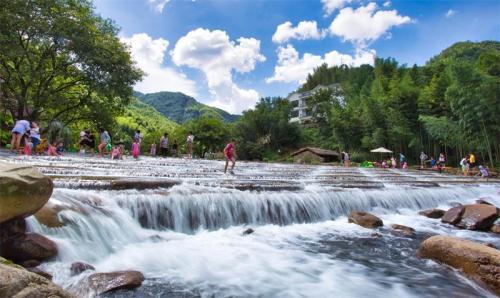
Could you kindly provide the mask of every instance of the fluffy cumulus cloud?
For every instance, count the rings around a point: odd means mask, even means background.
[[[328,16],[332,14],[335,10],[339,9],[352,2],[354,1],[352,0],[321,0],[322,6],[323,4],[323,9],[325,13],[325,16]]]
[[[320,39],[325,36],[324,32],[320,31],[317,26],[317,21],[302,21],[294,28],[291,22],[287,21],[285,23],[278,25],[277,29],[272,38],[273,42],[278,43],[284,43],[292,39],[304,40],[309,39]]]
[[[156,11],[160,13],[162,12],[165,6],[171,0],[147,0],[147,1],[152,8]]]
[[[445,13],[445,17],[448,18],[452,18],[455,14],[456,16],[457,11],[452,9],[450,9]]]
[[[334,51],[329,52],[322,56],[306,53],[301,57],[296,49],[292,45],[288,44],[286,47],[280,46],[277,51],[278,57],[278,62],[275,67],[274,74],[272,77],[266,79],[267,83],[277,82],[294,83],[303,84],[308,74],[313,72],[314,69],[324,63],[330,66],[336,66],[344,64],[350,66],[358,66],[364,64],[368,64],[373,65],[375,56],[375,50],[357,50],[355,56],[344,54]]]
[[[370,42],[379,38],[391,29],[392,27],[401,25],[412,22],[411,17],[399,15],[396,10],[377,10],[377,5],[373,2],[355,9],[349,7],[343,8],[334,19],[329,28],[330,33],[340,37],[347,41],[353,42],[359,47],[363,47]]]
[[[179,91],[192,96],[197,96],[195,83],[187,78],[184,74],[172,68],[162,66],[164,59],[165,53],[169,44],[167,40],[160,38],[154,39],[145,33],[141,33],[128,37],[122,37],[121,41],[129,46],[131,55],[137,66],[145,72],[145,76],[143,80],[134,86],[134,89],[146,93],[156,92],[168,90],[173,91]]]
[[[199,28],[190,32],[178,40],[172,53],[172,59],[175,64],[181,66],[186,66],[201,70],[206,75],[209,90],[213,97],[213,101],[210,104],[233,113],[239,113],[246,109],[253,107],[259,98],[259,94],[254,89],[245,89],[241,88],[234,83],[232,76],[233,72],[244,73],[252,71],[258,62],[265,61],[265,57],[260,54],[260,41],[253,38],[239,38],[237,42],[231,41],[229,37],[225,31],[217,30],[211,31],[203,28]]]

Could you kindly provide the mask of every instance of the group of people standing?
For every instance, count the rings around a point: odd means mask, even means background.
[[[40,154],[46,152],[48,155],[53,156],[63,155],[64,151],[64,143],[59,140],[54,140],[54,142],[46,144],[41,138],[40,129],[37,122],[33,121],[31,122],[27,120],[17,120],[11,132],[12,133],[10,148],[11,153],[16,153],[28,155],[35,154]],[[21,142],[25,143],[23,148],[21,151]]]

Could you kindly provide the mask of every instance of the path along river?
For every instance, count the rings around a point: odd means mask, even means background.
[[[495,234],[461,230],[417,214],[419,210],[438,207],[446,209],[455,203],[469,203],[483,197],[500,207],[500,182],[425,172],[390,169],[368,169],[245,162],[238,163],[235,176],[222,174],[223,162],[219,161],[148,158],[115,161],[88,157],[13,157],[1,156],[2,160],[35,166],[54,179],[55,188],[49,204],[61,205],[60,220],[66,225],[59,228],[47,228],[31,216],[28,220],[30,229],[54,240],[59,246],[59,258],[43,265],[43,269],[54,275],[55,282],[80,296],[93,296],[77,285],[86,274],[71,277],[69,269],[72,262],[81,261],[94,265],[98,272],[133,269],[144,273],[146,280],[137,290],[116,292],[106,297],[392,297],[489,297],[489,293],[454,270],[430,261],[416,258],[415,253],[421,241],[430,235],[445,234],[500,245],[500,238]],[[346,215],[353,210],[368,211],[382,218],[385,226],[377,232],[347,223]],[[416,230],[416,238],[407,238],[390,231],[392,223],[410,226]],[[242,235],[248,227],[256,231],[252,234]]]

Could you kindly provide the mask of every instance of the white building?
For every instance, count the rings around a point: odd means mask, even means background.
[[[295,92],[289,95],[288,99],[292,106],[291,117],[289,121],[291,123],[295,123],[297,122],[301,124],[311,122],[312,119],[311,112],[307,104],[307,99],[313,96],[318,90],[325,89],[333,89],[338,90],[341,86],[338,84],[333,84],[328,86],[318,85],[312,90],[300,93],[299,92]]]

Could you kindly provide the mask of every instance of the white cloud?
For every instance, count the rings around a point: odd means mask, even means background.
[[[276,43],[284,43],[292,39],[304,40],[309,39],[320,39],[324,37],[325,33],[318,30],[317,23],[316,21],[300,21],[297,27],[293,27],[291,22],[287,21],[285,23],[278,25],[276,31],[272,37],[272,41]]]
[[[121,41],[129,46],[132,57],[138,67],[146,73],[145,78],[133,87],[140,92],[149,93],[163,91],[177,91],[182,92],[191,96],[197,96],[196,87],[195,82],[190,80],[183,74],[172,68],[162,66],[166,50],[169,44],[167,40],[161,38],[155,39],[144,33],[135,34],[131,37],[122,37]]]
[[[274,74],[272,77],[266,79],[267,83],[277,82],[296,83],[301,84],[305,82],[308,74],[313,72],[314,69],[324,63],[331,67],[344,64],[350,66],[359,66],[363,64],[368,64],[373,65],[375,56],[375,50],[358,50],[354,57],[350,55],[340,53],[335,50],[327,53],[323,56],[315,55],[306,52],[301,59],[297,50],[289,44],[285,47],[280,46],[277,51],[278,55],[278,62],[275,67]]]
[[[390,7],[392,5],[391,1],[385,1],[383,4],[384,7]]]
[[[325,12],[325,16],[327,16],[331,15],[334,11],[343,7],[347,4],[352,2],[354,0],[321,0],[321,2],[323,5],[323,9]]]
[[[260,41],[253,38],[238,38],[237,43],[231,40],[225,31],[217,30],[211,31],[207,29],[199,28],[190,32],[178,40],[172,53],[172,60],[177,65],[184,65],[201,70],[206,75],[209,90],[213,97],[213,102],[209,103],[210,104],[226,110],[233,113],[239,113],[246,109],[253,107],[259,98],[259,94],[254,89],[242,89],[235,84],[232,79],[232,72],[245,73],[252,71],[258,62],[265,61],[265,57],[260,54]]]
[[[147,0],[147,1],[152,8],[156,11],[160,13],[162,13],[163,10],[165,6],[171,0]]]
[[[452,9],[450,9],[446,12],[445,16],[446,18],[450,18],[454,16],[455,14],[456,16],[457,11]]]
[[[377,39],[380,37],[393,27],[412,22],[411,17],[399,15],[396,10],[377,10],[377,5],[373,2],[363,6],[362,6],[354,10],[350,7],[345,8],[340,11],[331,24],[329,30],[331,34],[342,37],[346,41],[354,42],[358,48],[365,47],[368,43]]]

